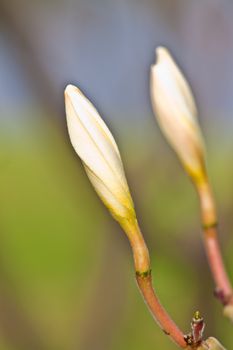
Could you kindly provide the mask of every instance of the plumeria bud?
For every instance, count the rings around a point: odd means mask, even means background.
[[[226,305],[224,308],[224,312],[223,310],[224,316],[225,316],[229,319],[230,319],[231,322],[233,322],[233,305],[231,304]]]
[[[201,133],[198,123],[197,116],[197,110],[191,90],[186,80],[174,61],[167,49],[163,47],[159,47],[156,51],[157,57],[157,62],[151,68],[151,96],[153,109],[158,120],[160,126],[167,139],[176,152],[188,174],[192,177],[195,182],[202,182],[205,178],[204,149]]]
[[[100,197],[113,216],[120,224],[126,233],[128,237],[133,250],[134,260],[136,272],[140,274],[150,273],[150,263],[149,254],[137,221],[133,203],[129,190],[125,175],[121,158],[117,145],[111,133],[92,104],[82,93],[76,86],[68,85],[65,91],[65,102],[68,130],[71,142],[76,152],[82,161],[87,174],[93,186]]]
[[[113,216],[119,221],[123,219],[129,219],[135,216],[134,207],[125,176],[121,158],[117,145],[111,133],[95,108],[92,104],[82,93],[78,88],[72,85],[68,85],[65,90],[65,102],[68,130],[71,142],[76,152],[82,161],[87,174],[93,186],[98,194]]]
[[[204,342],[203,343],[200,347],[199,346],[197,350],[226,350],[219,342],[216,338],[212,337],[210,337]]]

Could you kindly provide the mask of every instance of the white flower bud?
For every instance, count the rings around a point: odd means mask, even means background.
[[[199,346],[197,350],[226,350],[219,342],[216,338],[212,337],[210,337],[205,341],[204,341],[202,345],[200,347]]]
[[[223,310],[224,317],[225,316],[229,319],[230,319],[231,322],[233,322],[233,306],[232,304],[228,304],[230,305],[226,305],[224,308],[224,312]]]
[[[112,135],[95,108],[87,98],[83,95],[79,89],[69,84],[65,90],[65,102],[68,130],[71,142],[76,152],[82,160],[85,169],[90,180],[96,191],[113,216],[119,221],[123,219],[127,219],[135,217],[134,207],[125,176],[120,154],[118,148]]]
[[[187,82],[166,48],[160,47],[156,50],[157,58],[157,62],[151,68],[151,93],[152,105],[160,126],[167,139],[176,152],[188,173],[196,181],[202,181],[203,177],[205,178],[204,149],[201,133],[197,119],[197,111],[194,99],[190,88]]]

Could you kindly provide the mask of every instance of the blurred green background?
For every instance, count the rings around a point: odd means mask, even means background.
[[[216,196],[220,222],[221,242],[228,270],[233,280],[233,257],[232,218],[233,196],[232,180],[233,126],[233,65],[233,3],[227,1],[207,0],[153,0],[76,0],[58,1],[0,0],[1,31],[0,36],[0,165],[0,350],[145,350],[156,349],[171,350],[177,348],[158,328],[145,306],[135,284],[131,252],[126,238],[97,197],[87,179],[82,167],[69,142],[65,122],[63,91],[67,83],[77,84],[95,104],[116,138],[121,152],[140,223],[151,254],[154,284],[162,302],[183,331],[188,332],[193,311],[200,310],[206,321],[206,336],[215,335],[229,349],[232,344],[232,326],[222,316],[222,308],[213,296],[213,285],[202,247],[198,204],[195,192],[172,152],[160,134],[152,113],[149,98],[149,67],[154,61],[154,48],[162,44],[169,47],[191,82],[200,109],[200,120],[206,139],[209,171]]]

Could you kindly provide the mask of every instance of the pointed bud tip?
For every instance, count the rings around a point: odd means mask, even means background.
[[[164,63],[166,63],[170,61],[171,60],[171,56],[168,49],[167,48],[163,46],[160,46],[155,49],[155,63],[151,65],[151,73],[155,73],[156,71],[160,71],[160,68],[162,68]]]
[[[155,49],[155,63],[156,64],[152,65],[152,68],[160,63],[161,63],[166,60],[170,58],[170,54],[168,49],[167,48],[163,46],[160,46]]]
[[[76,93],[81,91],[75,86],[71,84],[68,84],[65,89],[64,92],[65,95],[68,95],[75,92]]]
[[[64,91],[65,101],[72,100],[74,103],[74,101],[78,102],[80,106],[87,105],[91,104],[90,103],[79,88],[77,86],[70,84],[68,84],[65,89]]]

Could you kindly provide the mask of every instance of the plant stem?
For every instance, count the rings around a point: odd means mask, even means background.
[[[219,244],[217,234],[217,218],[216,214],[215,205],[212,192],[209,184],[207,180],[206,182],[199,184],[197,188],[199,196],[201,211],[204,237],[204,241],[206,253],[211,271],[215,282],[217,295],[224,305],[233,304],[233,294],[232,287],[227,274],[225,268]]]
[[[150,271],[150,258],[148,249],[140,229],[136,218],[134,218],[134,219],[130,221],[126,220],[120,223],[128,238],[133,252],[134,261],[135,269],[136,273],[142,274],[148,272],[146,271]]]
[[[146,277],[145,275],[141,276],[137,275],[136,277],[139,288],[149,309],[151,312],[155,320],[166,335],[167,335],[180,347],[184,349],[187,348],[187,344],[184,339],[184,335],[171,318],[161,304],[153,288],[152,283],[152,278],[150,272]]]
[[[136,272],[136,278],[138,286],[143,296],[146,303],[154,318],[158,324],[165,334],[169,336],[179,347],[184,349],[188,349],[188,346],[184,338],[184,334],[182,332],[175,323],[170,317],[164,308],[161,304],[153,288],[152,283],[151,271],[150,264],[149,253],[146,244],[144,240],[137,222],[137,219],[133,222],[125,222],[121,224],[128,237],[133,251],[135,268]]]

